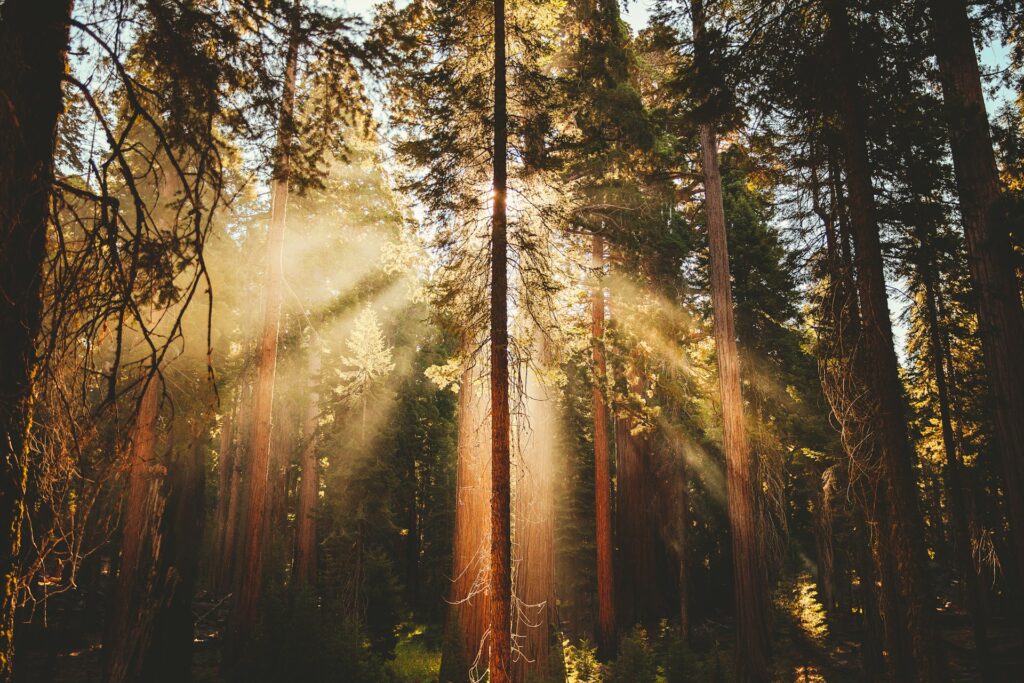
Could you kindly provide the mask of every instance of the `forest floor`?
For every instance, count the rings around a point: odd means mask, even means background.
[[[776,596],[773,679],[781,683],[852,683],[865,680],[860,662],[858,633],[830,632],[821,606],[817,601],[813,582],[808,575],[795,575],[782,585]],[[91,683],[102,680],[100,620],[80,603],[69,611],[48,615],[47,628],[29,627],[21,635],[22,646],[18,655],[18,683]],[[1024,650],[1020,645],[1020,636],[1009,624],[997,620],[991,625],[989,671],[984,677],[977,671],[970,625],[966,615],[950,610],[940,610],[939,618],[951,681],[1017,682],[1024,667]],[[398,635],[394,658],[386,663],[386,670],[394,683],[435,683],[440,665],[439,638],[436,633],[417,625],[405,625]],[[193,656],[193,680],[197,683],[219,682],[220,659],[219,632],[222,620],[210,614],[209,606],[197,603],[196,611],[201,617]],[[725,650],[731,645],[724,638],[721,644]]]

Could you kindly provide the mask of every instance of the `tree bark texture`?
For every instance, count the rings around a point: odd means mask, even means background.
[[[270,502],[271,468],[271,437],[279,326],[283,287],[283,256],[288,194],[290,136],[295,94],[299,41],[298,26],[292,25],[287,54],[278,133],[278,150],[272,181],[271,215],[267,241],[267,256],[260,338],[258,344],[256,373],[249,443],[249,461],[245,524],[242,530],[242,551],[237,594],[232,617],[232,629],[226,658],[229,670],[241,659],[243,648],[249,646],[256,625],[262,586],[263,560],[266,549],[265,533]],[[295,1],[294,15],[296,24],[299,16],[299,0]]]
[[[867,387],[874,410],[873,437],[880,456],[880,482],[884,488],[879,493],[885,507],[877,549],[892,556],[891,574],[897,581],[898,600],[885,611],[887,621],[892,621],[897,611],[910,643],[912,663],[896,663],[897,671],[912,671],[913,680],[932,681],[945,679],[939,651],[936,646],[933,597],[928,585],[922,521],[916,499],[916,485],[902,399],[902,390],[889,315],[883,260],[879,235],[863,114],[860,109],[861,94],[856,75],[845,6],[836,0],[828,0],[826,6],[835,61],[840,140],[846,168],[850,230],[854,241],[856,280],[860,303],[861,331]]]
[[[654,473],[654,451],[651,435],[647,432],[633,434],[634,420],[623,415],[616,420],[616,466],[617,482],[616,515],[618,556],[616,579],[617,613],[620,625],[627,629],[641,623],[653,636],[656,631],[663,603],[658,591],[658,517],[650,502],[655,499],[657,488]],[[633,390],[639,393],[643,389],[634,385]]]
[[[57,121],[62,109],[61,79],[65,71],[72,0],[8,0],[0,10],[0,331],[0,529],[0,575],[4,584],[0,614],[0,680],[9,681],[13,675],[13,637],[19,578],[18,572],[32,413],[32,395],[36,362],[35,343],[41,328],[42,269],[45,262]]]
[[[1024,585],[1024,492],[1024,355],[1020,350],[1024,337],[1024,310],[1021,303],[1019,282],[1014,271],[1007,219],[1000,207],[1000,186],[978,64],[965,0],[931,0],[934,46],[940,73],[970,270],[977,298],[979,329],[994,407],[995,436],[1005,479],[1007,509],[1017,562],[1016,584]]]
[[[137,680],[141,674],[146,646],[152,635],[154,611],[146,599],[155,579],[155,556],[159,552],[153,532],[159,526],[165,503],[162,487],[167,465],[156,454],[156,433],[161,383],[154,377],[148,380],[136,417],[130,453],[127,492],[122,512],[122,542],[113,612],[108,618],[103,650],[106,678],[109,683]]]
[[[489,683],[507,683],[511,678],[511,541],[509,375],[508,369],[507,282],[507,121],[505,0],[494,0],[494,133],[493,156],[493,205],[491,247],[490,326],[491,464],[491,525]]]
[[[518,646],[512,664],[514,680],[519,683],[549,679],[551,674],[550,644],[554,609],[554,484],[557,418],[555,397],[539,375],[541,371],[529,368],[526,385],[526,423],[517,424],[517,466],[515,485],[515,588],[514,631]]]
[[[452,579],[446,628],[446,648],[442,654],[441,683],[465,683],[469,678],[470,669],[487,662],[482,649],[490,612],[488,595],[490,544],[490,522],[488,514],[491,488],[490,465],[490,425],[487,419],[487,393],[481,391],[472,368],[462,373],[458,401],[458,455],[453,548]]]
[[[710,261],[710,284],[717,364],[723,423],[723,444],[726,462],[727,495],[734,569],[736,633],[736,675],[738,681],[767,681],[769,653],[767,590],[764,561],[757,533],[757,511],[752,477],[755,470],[746,432],[740,381],[740,370],[735,328],[724,211],[716,134],[710,121],[698,125],[705,196],[704,205],[707,218]],[[694,41],[699,57],[707,54],[704,6],[701,0],[692,0],[691,7]]]
[[[297,532],[294,574],[296,581],[302,584],[311,586],[315,584],[317,572],[317,530],[316,519],[319,496],[319,459],[316,446],[316,432],[319,413],[319,396],[315,389],[312,388],[302,431],[302,450],[300,458],[300,478],[297,509]],[[319,342],[313,340],[309,352],[309,380],[312,387],[318,385],[321,366]]]
[[[734,324],[726,231],[715,134],[710,124],[700,124],[700,133],[710,257],[712,310],[723,424],[723,443],[726,459],[728,507],[732,542],[737,630],[736,672],[738,681],[766,681],[768,677],[768,660],[769,654],[765,576],[756,531],[756,512],[754,498],[752,457],[745,429],[739,373],[739,362]]]
[[[595,234],[592,239],[592,267],[596,281],[592,291],[592,350],[594,381],[593,388],[593,429],[595,468],[596,573],[598,596],[597,648],[599,656],[606,659],[614,656],[617,642],[613,568],[614,550],[612,531],[611,482],[608,424],[608,412],[605,394],[607,383],[607,367],[604,349],[605,294],[602,282],[604,263],[604,246],[602,237]]]

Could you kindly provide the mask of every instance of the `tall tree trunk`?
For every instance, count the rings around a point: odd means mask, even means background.
[[[649,433],[633,434],[634,420],[628,417],[621,417],[616,420],[616,463],[617,485],[616,497],[618,553],[616,580],[617,614],[621,625],[628,629],[640,623],[652,634],[656,633],[662,603],[658,591],[657,518],[650,504],[656,494],[653,444]],[[643,394],[643,385],[638,383],[631,386],[631,392]]]
[[[677,484],[679,492],[677,502],[678,509],[676,522],[678,526],[676,556],[678,567],[679,616],[680,636],[684,642],[689,642],[691,633],[689,609],[690,604],[688,552],[689,540],[689,478],[684,457],[678,464]]]
[[[913,665],[897,665],[897,670],[913,670],[915,680],[932,681],[945,679],[940,654],[936,646],[933,597],[928,586],[923,541],[923,525],[916,501],[916,486],[902,400],[902,390],[889,315],[882,254],[877,223],[864,120],[860,108],[861,94],[856,77],[845,5],[835,0],[827,0],[826,5],[835,60],[840,137],[846,165],[850,228],[856,248],[855,260],[857,285],[860,301],[861,329],[867,385],[875,410],[875,438],[880,454],[881,474],[887,517],[880,549],[892,553],[902,622],[911,643]]]
[[[507,307],[507,112],[505,22],[505,0],[494,0],[494,134],[493,157],[493,212],[491,244],[490,333],[491,454],[491,528],[489,683],[508,683],[511,676],[511,522],[510,499],[510,439]]]
[[[46,230],[49,219],[57,120],[62,109],[61,79],[65,71],[72,0],[7,0],[0,9],[0,117],[0,523],[0,573],[4,585],[0,610],[0,681],[12,679],[14,624],[19,579],[19,559],[32,415],[32,397],[36,359],[35,343],[41,327],[42,268],[46,257]]]
[[[153,626],[153,635],[139,681],[147,683],[177,683],[190,680],[194,637],[194,625],[192,607],[205,515],[204,493],[205,485],[204,459],[208,424],[205,416],[200,416],[192,425],[191,445],[173,454],[166,476],[166,503],[161,520],[159,566],[156,597],[157,611]]]
[[[819,601],[824,607],[830,621],[836,622],[834,572],[833,519],[831,501],[831,482],[826,480],[817,469],[811,469],[808,475],[810,487],[812,491],[813,510],[812,529],[815,540],[817,565],[816,572],[816,581]]]
[[[539,375],[540,371],[530,367],[527,371],[526,394],[526,422],[517,421],[517,455],[515,549],[516,582],[514,620],[517,648],[517,654],[512,663],[514,681],[521,683],[550,680],[551,670],[550,644],[552,616],[554,612],[554,506],[553,495],[556,436],[556,398]]]
[[[295,0],[285,71],[278,132],[278,146],[272,182],[271,215],[267,241],[267,256],[261,331],[258,349],[251,432],[249,443],[249,465],[245,523],[243,528],[241,569],[232,618],[232,629],[226,654],[226,663],[229,671],[238,664],[255,630],[262,586],[263,560],[266,551],[265,534],[270,497],[268,489],[271,482],[271,436],[278,339],[283,282],[283,256],[289,177],[289,152],[294,102],[299,41],[299,27],[300,1]]]
[[[767,590],[762,554],[756,534],[757,516],[754,497],[752,457],[745,429],[739,372],[739,362],[734,324],[729,260],[716,135],[712,124],[704,121],[699,127],[710,257],[710,282],[719,386],[722,406],[723,440],[726,462],[728,506],[732,543],[735,590],[735,607],[737,642],[736,655],[736,675],[738,681],[767,681],[769,652]],[[699,53],[704,54],[705,15],[702,0],[691,0],[694,41]]]
[[[294,575],[298,584],[311,586],[315,584],[317,572],[317,530],[316,519],[319,494],[319,460],[316,447],[316,431],[319,412],[319,396],[314,388],[310,393],[303,429],[300,462],[301,479],[299,485],[297,512],[297,533]],[[316,387],[319,382],[321,360],[318,340],[311,340],[309,352],[309,382],[312,387]]]
[[[287,511],[288,499],[288,472],[293,446],[297,441],[295,426],[297,416],[292,408],[291,402],[279,395],[275,399],[275,406],[272,412],[272,423],[267,512],[265,516],[264,543],[264,563],[269,558],[275,581],[283,581],[282,571],[286,562],[285,558],[289,555]],[[285,377],[289,374],[285,369]]]
[[[113,612],[108,616],[103,651],[106,680],[112,683],[138,680],[143,668],[146,647],[152,636],[154,612],[150,597],[155,579],[155,556],[158,551],[157,531],[164,511],[165,502],[162,487],[165,464],[156,455],[156,427],[161,390],[158,377],[148,379],[136,416],[130,452],[127,492],[122,513],[122,542]]]
[[[215,545],[214,552],[219,553],[223,543],[226,528],[229,503],[229,493],[236,454],[234,446],[240,400],[240,392],[236,392],[231,404],[231,409],[222,416],[221,429],[218,449],[217,468],[218,472],[217,491],[217,499],[215,511]]]
[[[1020,286],[1013,268],[1007,221],[999,207],[1000,187],[977,59],[965,0],[931,0],[933,39],[942,85],[970,269],[977,297],[979,329],[994,407],[995,436],[1003,467],[1008,514],[1017,562],[1016,584],[1024,586],[1024,356],[1019,349],[1024,335],[1024,316],[1020,296]]]
[[[486,412],[486,397],[482,396],[470,368],[462,373],[458,401],[458,454],[452,570],[452,584],[449,599],[450,606],[446,624],[446,647],[442,654],[441,683],[467,683],[470,669],[480,655],[489,617],[489,602],[488,598],[490,534],[487,513],[490,496],[490,447],[489,424],[485,424]]]
[[[716,353],[723,422],[723,442],[726,460],[728,506],[732,543],[735,589],[735,605],[737,638],[736,671],[738,681],[767,681],[769,649],[767,618],[767,589],[759,543],[756,537],[756,520],[751,455],[745,430],[739,373],[739,363],[734,324],[726,231],[715,135],[711,124],[700,124],[700,134],[710,255],[711,291]]]
[[[608,416],[605,394],[607,379],[607,369],[604,348],[605,295],[602,283],[604,260],[604,248],[602,236],[595,234],[592,239],[592,266],[596,281],[592,293],[592,353],[594,366],[593,403],[595,471],[595,505],[598,606],[597,644],[599,656],[606,659],[614,656],[617,642],[614,588],[610,458],[609,449]]]
[[[954,553],[964,585],[975,640],[976,658],[980,671],[985,672],[989,666],[987,628],[982,587],[973,560],[968,515],[963,482],[963,468],[954,433],[949,395],[951,388],[946,376],[945,357],[946,341],[941,338],[937,299],[940,295],[938,284],[934,281],[932,264],[924,263],[922,269],[922,277],[924,281],[930,352],[938,399],[945,459],[944,476],[948,494],[954,534]]]
[[[879,579],[872,551],[871,531],[865,515],[858,512],[854,558],[859,581],[859,591],[862,626],[864,634],[861,646],[861,659],[866,681],[872,682],[882,680],[885,670],[883,651],[883,627],[881,617]]]
[[[229,487],[227,493],[227,504],[225,514],[225,525],[219,550],[217,565],[217,578],[216,585],[221,592],[228,592],[234,581],[235,562],[238,549],[238,527],[242,516],[244,491],[243,486],[245,481],[247,458],[243,456],[248,452],[240,436],[234,447]],[[250,424],[251,414],[250,404],[253,388],[245,373],[239,390],[241,403],[236,420],[236,431],[240,434],[244,434]]]

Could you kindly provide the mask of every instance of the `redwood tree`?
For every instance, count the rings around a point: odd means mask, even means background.
[[[300,584],[311,585],[315,582],[317,570],[317,535],[316,518],[319,493],[319,459],[316,446],[316,432],[319,413],[318,394],[315,389],[311,389],[302,434],[303,443],[300,459],[300,477],[296,521],[297,526],[294,571],[294,575]],[[320,342],[314,339],[310,341],[309,358],[310,387],[315,387],[319,380],[320,368],[320,351],[316,346]]]
[[[29,448],[28,436],[32,421],[32,399],[36,360],[35,343],[41,327],[41,300],[42,270],[46,254],[46,232],[49,219],[57,120],[62,108],[61,86],[66,64],[72,0],[37,2],[30,0],[9,0],[0,7],[0,105],[0,331],[0,455],[0,572],[3,578],[3,595],[0,610],[0,679],[11,680],[15,613],[19,579],[18,570]]]
[[[845,5],[835,0],[828,0],[825,5],[835,69],[837,114],[840,143],[845,163],[850,229],[855,248],[856,284],[860,303],[861,331],[867,387],[874,407],[872,436],[880,455],[880,486],[884,489],[885,525],[879,547],[890,562],[883,562],[882,576],[894,577],[897,585],[882,586],[890,596],[886,630],[895,630],[891,620],[898,616],[902,626],[897,629],[908,634],[913,664],[897,665],[897,676],[914,676],[915,680],[932,681],[944,678],[935,639],[933,598],[928,587],[923,540],[923,525],[916,500],[916,487],[897,360],[888,306],[884,269],[864,119],[853,51],[850,45],[849,22]]]
[[[242,559],[233,615],[233,629],[228,654],[229,666],[234,666],[254,632],[261,592],[265,539],[271,480],[271,436],[278,340],[283,289],[283,252],[289,185],[289,151],[292,133],[299,45],[298,27],[300,3],[296,0],[290,29],[278,126],[277,150],[271,186],[271,214],[267,242],[267,255],[261,323],[256,362],[256,372],[249,444],[249,462],[245,520],[242,531]]]
[[[490,335],[491,456],[491,526],[489,679],[491,683],[508,683],[511,678],[511,534],[509,378],[508,366],[507,281],[507,122],[505,0],[494,0],[494,116],[493,145],[493,198],[490,271]]]
[[[970,269],[976,293],[980,335],[992,396],[997,447],[1002,461],[1011,534],[1017,556],[1017,585],[1024,580],[1024,488],[1024,356],[1019,349],[1024,335],[1024,317],[1006,217],[1001,214],[999,180],[970,21],[965,0],[930,0],[933,25],[932,40],[939,67]]]
[[[611,497],[611,480],[609,452],[608,414],[605,396],[607,369],[603,343],[604,332],[605,298],[603,287],[599,279],[592,289],[592,320],[593,392],[593,420],[597,573],[598,607],[597,642],[599,653],[602,657],[612,657],[616,648],[616,621],[614,595],[613,551]],[[602,237],[596,233],[592,239],[592,266],[595,278],[601,277],[604,263],[604,246]]]
[[[767,589],[756,521],[752,457],[746,433],[739,374],[739,362],[734,324],[728,249],[716,136],[712,121],[701,121],[698,125],[704,186],[704,206],[707,219],[710,260],[710,284],[716,354],[723,425],[723,443],[726,459],[727,494],[733,557],[737,645],[736,652],[736,674],[739,681],[767,681],[769,655]],[[692,0],[691,5],[695,51],[699,65],[708,66],[704,7],[701,0]]]

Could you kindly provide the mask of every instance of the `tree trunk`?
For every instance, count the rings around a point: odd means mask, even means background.
[[[19,559],[32,415],[32,394],[36,361],[35,342],[41,328],[42,269],[46,256],[46,230],[49,219],[57,120],[62,109],[61,79],[65,71],[72,0],[7,0],[0,11],[0,165],[0,361],[0,573],[3,583],[3,601],[0,607],[0,681],[12,679],[14,624],[19,580]]]
[[[735,606],[737,639],[736,672],[738,681],[767,681],[769,649],[767,619],[767,589],[756,527],[751,455],[745,429],[732,301],[725,222],[715,134],[710,124],[700,124],[700,134],[710,255],[711,291],[719,385],[722,406],[723,442],[726,460],[728,506],[732,543],[735,589]]]
[[[954,537],[954,553],[965,588],[968,612],[971,618],[979,671],[985,672],[989,666],[987,628],[980,578],[975,570],[970,539],[970,531],[963,482],[963,468],[954,433],[949,395],[951,388],[946,376],[945,355],[946,342],[942,339],[938,311],[937,299],[940,295],[937,284],[933,278],[932,264],[926,263],[921,266],[925,289],[925,300],[931,357],[938,399],[945,459],[944,475],[950,505]]]
[[[106,680],[112,683],[146,682],[171,683],[189,679],[194,635],[191,609],[204,519],[203,491],[205,486],[204,449],[207,423],[204,417],[194,422],[191,446],[165,457],[158,454],[156,432],[160,391],[158,379],[152,378],[141,401],[132,444],[128,488],[123,515],[121,560],[118,572],[116,594],[104,641],[103,654]]]
[[[243,658],[243,648],[249,646],[255,629],[262,586],[263,562],[271,476],[271,436],[278,339],[283,283],[283,251],[288,196],[289,156],[299,43],[298,27],[300,2],[295,0],[286,66],[278,132],[278,147],[272,182],[271,215],[267,241],[267,256],[261,331],[258,350],[249,451],[249,465],[245,523],[243,528],[241,569],[232,619],[232,630],[226,654],[226,662],[229,670]]]
[[[319,460],[316,447],[316,433],[319,410],[319,398],[316,390],[312,389],[309,398],[309,403],[303,427],[302,448],[300,459],[301,480],[299,486],[297,517],[297,533],[294,575],[298,584],[311,586],[315,584],[317,572],[317,530],[316,519],[319,496]],[[309,382],[311,387],[315,387],[319,384],[320,366],[320,352],[317,340],[311,340],[309,352]]]
[[[217,565],[217,586],[220,591],[227,592],[234,582],[235,577],[234,573],[238,542],[238,527],[244,509],[243,500],[243,485],[246,480],[246,450],[240,436],[234,447],[235,454],[232,459],[232,463],[225,515],[225,525],[222,537]],[[243,375],[242,385],[238,388],[242,398],[238,413],[236,431],[243,435],[251,419],[251,411],[248,407],[252,397],[252,386],[247,379],[247,375]]]
[[[194,637],[194,625],[192,607],[205,515],[204,493],[205,487],[205,472],[204,461],[207,423],[204,416],[194,422],[191,445],[174,454],[166,478],[166,503],[161,521],[159,565],[160,569],[155,602],[158,606],[153,626],[153,635],[138,682],[175,683],[190,680]]]
[[[600,279],[603,275],[604,255],[603,238],[595,233],[592,245],[592,266],[596,280],[592,293],[592,351],[594,367],[593,402],[594,422],[595,484],[596,558],[598,601],[597,647],[600,658],[608,659],[614,656],[617,642],[614,588],[610,458],[609,449],[608,417],[605,395],[607,379],[607,369],[604,351],[604,335],[605,295]]]
[[[268,558],[276,580],[283,582],[283,577],[279,572],[284,569],[285,560],[292,552],[288,540],[287,506],[288,502],[288,472],[293,447],[297,440],[295,425],[297,416],[292,409],[292,403],[279,395],[275,399],[275,404],[271,417],[272,426],[268,490],[267,513],[265,517],[264,542],[264,563]],[[287,369],[284,376],[288,376]]]
[[[662,602],[658,591],[657,552],[657,518],[651,505],[656,493],[652,443],[649,433],[633,434],[634,421],[627,416],[616,419],[616,472],[617,478],[616,517],[618,546],[618,560],[616,575],[617,614],[621,625],[628,629],[639,623],[643,625],[652,636],[656,633]],[[643,387],[635,383],[630,389],[636,393],[643,393]]]
[[[470,670],[481,656],[483,640],[489,616],[489,603],[487,589],[489,578],[488,564],[490,544],[489,522],[487,513],[490,496],[490,446],[489,424],[485,424],[486,412],[485,397],[481,396],[471,369],[466,369],[461,377],[458,404],[458,455],[452,571],[452,582],[446,626],[445,648],[442,654],[441,683],[467,683]]]
[[[819,601],[824,607],[830,621],[835,621],[837,616],[835,608],[834,566],[833,521],[831,503],[831,482],[825,480],[817,469],[811,469],[808,476],[813,498],[812,529],[815,540],[817,565],[816,572],[816,581]]]
[[[939,67],[970,269],[977,297],[980,336],[993,400],[996,443],[1002,461],[1008,513],[1018,569],[1015,584],[1024,586],[1024,491],[1024,355],[1019,350],[1024,335],[1024,316],[1020,296],[1020,287],[1013,267],[1007,220],[999,206],[1000,188],[977,59],[965,0],[930,0],[933,23],[933,42]]]
[[[865,516],[861,515],[857,522],[859,529],[855,530],[856,544],[854,559],[859,580],[859,591],[862,626],[864,634],[861,646],[861,659],[866,681],[872,682],[882,680],[885,670],[883,651],[883,628],[880,611],[879,580],[872,551],[871,531]]]
[[[916,486],[902,400],[902,390],[889,315],[882,254],[879,236],[863,115],[859,107],[862,95],[856,80],[845,6],[836,0],[829,0],[826,4],[835,59],[840,137],[846,164],[850,228],[856,248],[855,260],[867,385],[875,411],[875,440],[879,450],[887,518],[880,546],[893,554],[893,569],[898,586],[901,620],[910,640],[912,663],[897,664],[897,670],[913,671],[915,680],[933,681],[945,679],[935,637],[933,597],[928,587],[923,540],[923,525],[916,501]]]
[[[148,378],[136,418],[130,453],[127,492],[122,513],[122,542],[113,612],[108,617],[103,652],[106,680],[111,683],[140,680],[147,646],[151,639],[155,609],[150,599],[156,577],[155,555],[159,552],[157,533],[164,510],[165,501],[161,487],[167,467],[156,455],[156,424],[161,390],[158,377]]]
[[[214,520],[215,524],[214,557],[219,557],[222,551],[227,526],[230,501],[230,492],[233,472],[237,455],[235,447],[235,438],[238,425],[238,416],[241,394],[239,389],[231,402],[231,409],[223,415],[218,450],[217,471],[218,469],[217,498]],[[217,584],[219,567],[214,561],[211,571],[213,584]]]
[[[507,113],[505,33],[505,0],[494,0],[494,135],[493,158],[493,214],[491,244],[490,334],[491,436],[491,528],[489,683],[508,683],[511,676],[511,549],[509,395],[507,309]]]
[[[699,127],[710,257],[710,283],[719,385],[722,407],[723,441],[726,463],[728,507],[731,533],[735,588],[736,646],[736,676],[738,681],[767,681],[769,652],[768,613],[765,567],[757,534],[757,517],[752,476],[754,469],[745,427],[739,372],[739,362],[734,324],[729,260],[716,135],[711,122],[702,122]],[[701,0],[691,0],[691,13],[695,46],[699,57],[706,56],[704,7]]]
[[[554,612],[554,569],[553,560],[554,506],[553,495],[556,435],[556,398],[534,368],[528,368],[526,387],[526,422],[518,421],[517,455],[515,549],[516,553],[516,579],[514,620],[517,649],[512,665],[514,680],[518,683],[550,680],[551,670],[550,640],[552,616]]]

